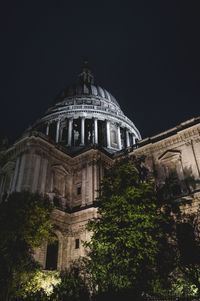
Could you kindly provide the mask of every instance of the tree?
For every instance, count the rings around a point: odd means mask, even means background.
[[[87,285],[83,275],[81,275],[81,267],[76,263],[70,267],[70,269],[61,272],[60,276],[61,280],[60,282],[55,288],[50,300],[55,301],[73,301],[78,300],[85,301],[89,301],[89,293]]]
[[[12,300],[22,284],[28,278],[28,274],[39,268],[33,257],[34,249],[38,248],[44,240],[53,241],[52,231],[53,227],[50,218],[51,213],[53,208],[47,196],[43,196],[37,193],[31,193],[27,191],[22,192],[15,192],[10,195],[7,201],[0,204],[0,267],[0,285],[1,289],[0,296],[1,300]]]
[[[41,269],[37,269],[32,272],[29,271],[29,272],[25,280],[21,284],[20,289],[18,289],[17,294],[15,301],[20,301],[24,300],[33,301],[39,301],[49,300],[56,301],[55,298],[51,299],[52,294],[53,294],[55,289],[61,282],[60,272],[56,270],[42,271]]]
[[[190,283],[190,287],[193,286],[193,291],[196,291],[196,294],[200,295],[200,231],[199,214],[199,210],[192,214],[182,215],[182,220],[179,220],[176,226],[176,235],[177,257],[177,269],[182,276],[186,283]]]
[[[77,260],[73,262],[69,268],[65,270],[60,272],[55,270],[53,271],[43,271],[39,270],[31,274],[28,280],[23,285],[19,294],[20,298],[14,301],[28,300],[29,301],[76,301],[74,300],[89,301],[90,299],[88,281],[85,269],[86,267],[85,262],[85,258]]]
[[[169,242],[174,255],[174,261],[172,257],[171,263],[173,260],[174,270],[169,274],[171,286],[168,291],[179,296],[188,295],[192,296],[200,294],[200,231],[199,208],[194,207],[193,209],[191,198],[185,198],[184,194],[190,195],[198,187],[199,181],[192,176],[190,169],[184,169],[185,178],[180,180],[178,174],[174,171],[170,173],[168,177],[165,178],[165,182],[161,185],[159,185],[157,193],[165,205],[167,204],[169,213],[173,217],[172,221],[173,225],[173,232],[170,238]],[[187,214],[184,209],[185,205],[190,206],[190,210]]]
[[[89,259],[88,266],[89,271],[93,277],[93,289],[98,288],[98,294],[111,291],[116,292],[131,290],[139,295],[143,292],[153,291],[154,287],[160,287],[162,283],[167,279],[169,272],[173,267],[165,261],[163,269],[162,260],[164,256],[168,261],[171,255],[169,250],[168,239],[170,232],[170,228],[171,218],[166,216],[163,204],[157,199],[153,179],[148,176],[148,172],[143,163],[142,159],[131,158],[118,161],[108,170],[102,182],[97,201],[98,211],[98,216],[88,223],[87,229],[92,232],[91,241],[84,243],[88,250],[88,255]]]

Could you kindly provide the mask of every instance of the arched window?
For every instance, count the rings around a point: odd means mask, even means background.
[[[50,270],[55,270],[57,269],[58,255],[58,239],[56,235],[55,235],[57,240],[54,243],[50,244],[47,245],[46,262],[46,264],[45,269]]]

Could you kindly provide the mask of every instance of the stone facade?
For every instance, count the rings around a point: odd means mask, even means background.
[[[88,220],[92,218],[96,215],[96,209],[93,205],[93,201],[97,196],[97,192],[105,167],[112,163],[112,158],[96,148],[90,148],[79,155],[72,157],[65,153],[63,148],[56,144],[49,141],[49,138],[42,134],[34,131],[28,133],[5,152],[4,157],[7,162],[1,169],[1,180],[0,184],[1,190],[1,199],[3,200],[5,193],[16,191],[28,190],[34,192],[38,191],[48,195],[57,208],[53,213],[52,219],[55,226],[55,233],[58,238],[58,256],[57,269],[64,269],[69,266],[70,262],[80,256],[84,256],[84,249],[81,242],[89,238],[89,234],[85,230],[85,226]],[[44,244],[36,254],[36,258],[42,265],[45,269],[46,263],[46,256],[47,244]],[[79,247],[75,249],[75,241],[79,239]]]
[[[140,155],[144,154],[147,158],[148,163],[156,172],[160,182],[165,181],[166,177],[169,177],[172,173],[177,175],[178,179],[182,182],[182,194],[187,194],[189,188],[192,191],[198,191],[200,187],[199,179],[200,177],[200,118],[198,117],[187,121],[182,123],[176,127],[152,137],[144,139],[138,142],[138,148],[134,150],[134,155]],[[186,183],[190,178],[195,183],[195,187],[191,187],[187,187]]]
[[[9,147],[2,146],[0,153],[0,193],[1,201],[5,201],[8,194],[14,191],[28,190],[33,192],[37,191],[48,195],[57,208],[53,211],[52,219],[55,226],[55,234],[58,238],[56,261],[51,268],[63,269],[67,268],[73,260],[85,255],[85,251],[80,241],[90,240],[90,234],[85,229],[88,220],[96,216],[97,212],[93,202],[98,195],[99,185],[104,175],[105,168],[113,163],[116,158],[125,155],[134,155],[138,156],[145,155],[147,165],[152,171],[156,171],[158,180],[163,183],[173,172],[181,183],[181,191],[175,197],[180,196],[194,200],[194,208],[198,209],[200,182],[199,184],[200,168],[200,118],[191,119],[174,128],[155,136],[141,140],[140,134],[136,127],[123,113],[114,97],[104,89],[94,85],[93,77],[86,63],[80,76],[78,84],[64,90],[57,96],[54,106],[49,109],[46,114],[24,133],[22,137]],[[48,257],[49,247],[45,242],[36,253],[35,258],[42,264],[43,268],[49,268]],[[189,211],[190,207],[185,206],[184,210]]]

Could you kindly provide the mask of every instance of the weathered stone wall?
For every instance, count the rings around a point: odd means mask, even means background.
[[[8,188],[8,192],[15,191],[29,190],[33,192],[47,193],[52,201],[56,198],[59,200],[59,204],[58,209],[54,210],[52,217],[53,223],[55,227],[55,233],[58,238],[58,260],[57,265],[58,269],[66,269],[75,260],[80,256],[85,256],[86,254],[81,242],[90,239],[90,234],[86,231],[85,227],[89,219],[93,218],[96,214],[96,208],[91,207],[98,194],[98,190],[100,182],[103,176],[103,170],[105,165],[109,164],[112,160],[100,151],[92,149],[78,156],[72,158],[55,148],[50,144],[37,137],[30,137],[23,140],[15,146],[15,151],[10,153],[10,160],[13,162],[12,167],[12,173],[7,171]],[[47,244],[45,241],[40,249],[35,252],[35,259],[45,268],[46,264]],[[79,240],[79,247],[76,249],[76,240]]]
[[[151,139],[152,142],[138,148],[133,151],[130,155],[134,155],[139,156],[144,155],[146,156],[147,166],[152,170],[156,171],[156,175],[160,182],[164,182],[167,177],[173,172],[177,174],[178,178],[183,181],[192,180],[195,184],[195,190],[198,190],[200,187],[199,179],[200,180],[200,124],[196,124],[188,128],[177,131],[173,134],[169,129],[169,131],[153,137]]]
[[[0,191],[1,199],[5,192],[19,191],[27,189],[33,192],[37,191],[48,194],[52,201],[57,201],[57,209],[53,211],[52,218],[55,228],[55,233],[58,238],[58,260],[57,265],[58,269],[66,269],[74,260],[86,255],[86,251],[82,246],[81,241],[89,240],[91,234],[86,231],[85,227],[89,219],[93,218],[97,214],[97,210],[92,205],[98,194],[99,185],[104,173],[104,168],[113,162],[110,156],[96,149],[90,149],[73,157],[68,154],[58,145],[52,143],[35,135],[29,135],[23,137],[4,153],[6,160],[1,164],[0,175]],[[181,209],[183,213],[194,212],[198,210],[200,197],[198,192],[200,188],[200,123],[195,124],[189,121],[183,125],[150,138],[142,140],[138,142],[139,147],[128,154],[138,156],[145,155],[147,165],[152,172],[156,172],[157,178],[160,183],[165,183],[166,178],[171,176],[172,173],[176,174],[181,184],[181,189],[187,201],[182,205]],[[47,242],[44,242],[40,249],[36,251],[35,257],[42,265],[44,269],[46,265]],[[76,240],[79,240],[79,247],[76,246]],[[114,142],[116,137],[113,136]]]

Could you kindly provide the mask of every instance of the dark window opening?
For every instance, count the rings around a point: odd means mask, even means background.
[[[79,249],[79,239],[76,239],[75,242],[75,249]]]
[[[85,143],[86,145],[94,143],[94,121],[91,119],[86,119],[85,122]]]
[[[105,136],[106,130],[105,121],[98,120],[98,143],[103,146],[106,146],[106,134]]]
[[[73,120],[73,124],[72,139],[72,145],[75,146],[79,146],[81,141],[81,122],[80,117],[79,119]]]
[[[64,129],[63,127],[62,134],[61,141],[65,143],[66,145],[67,143],[68,129],[66,126]]]
[[[121,141],[121,145],[122,149],[126,147],[126,143],[125,130],[124,128],[120,128]]]
[[[54,140],[55,140],[56,136],[56,122],[52,122],[49,127],[49,137]]]
[[[77,195],[80,195],[81,193],[81,187],[78,187],[77,190]]]
[[[58,197],[54,197],[53,202],[55,207],[60,207],[60,199]]]
[[[44,267],[48,270],[56,270],[57,268],[58,252],[58,240],[56,241],[52,244],[48,244],[47,246],[46,263],[46,267]]]

